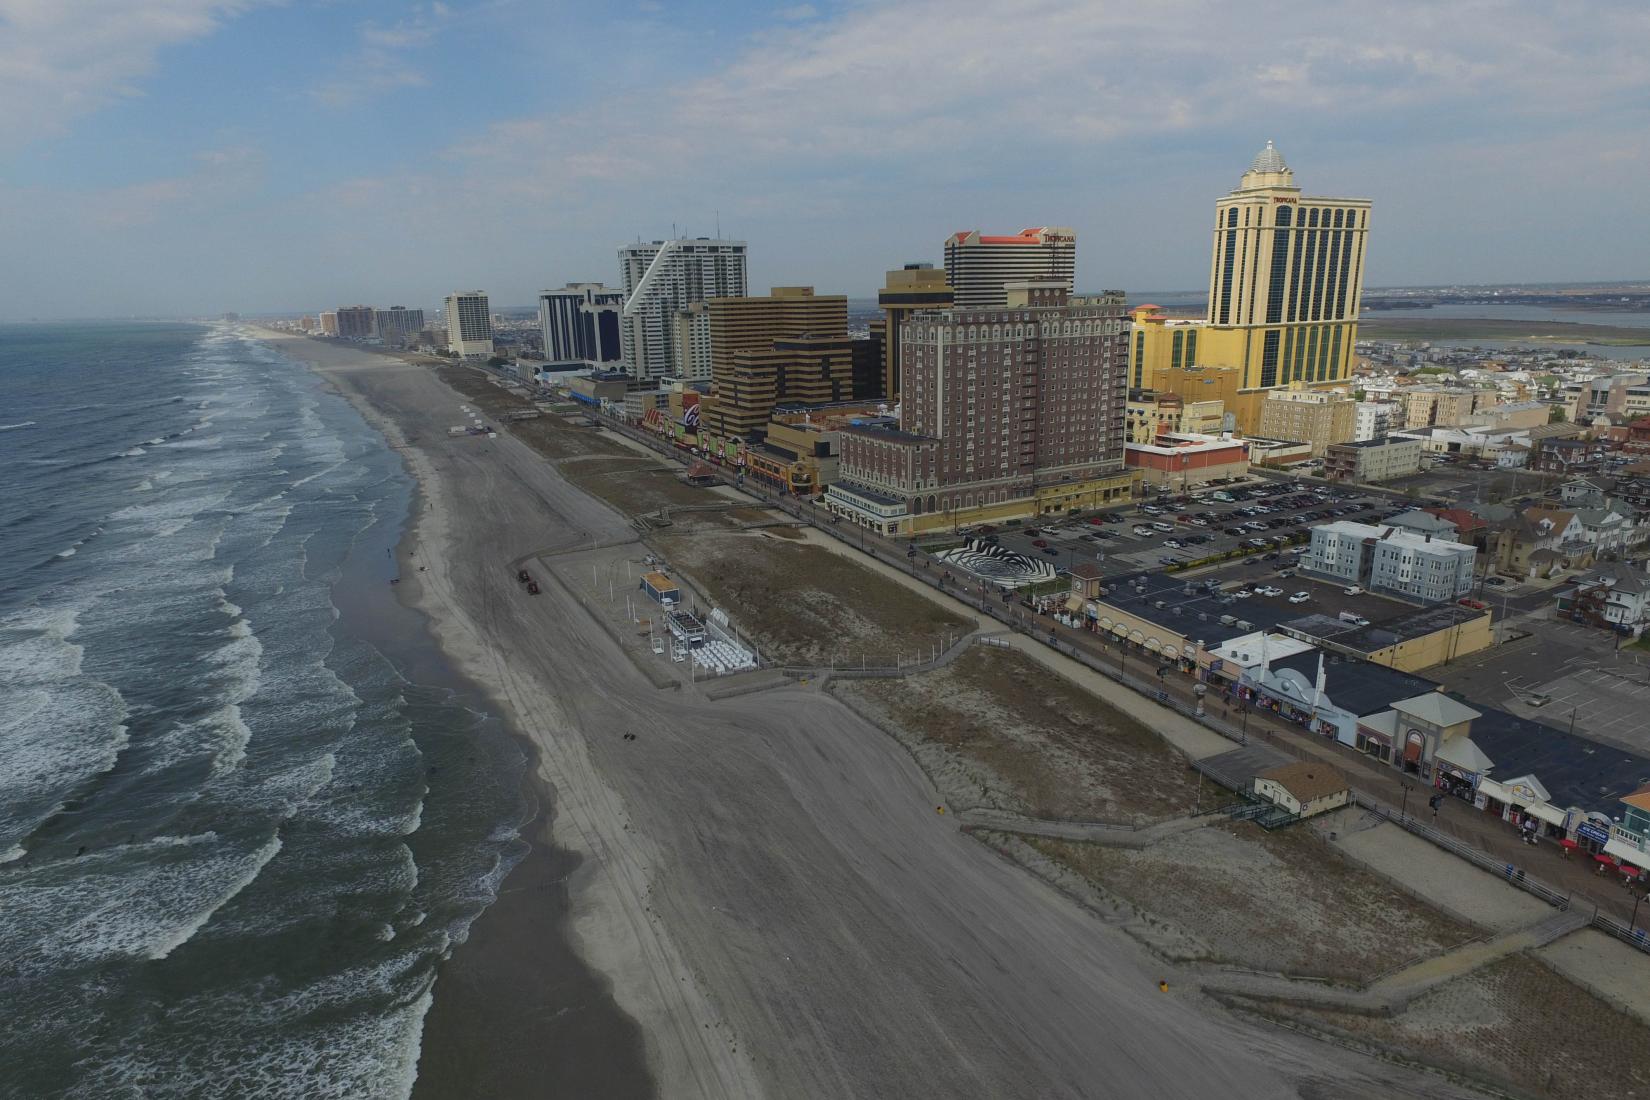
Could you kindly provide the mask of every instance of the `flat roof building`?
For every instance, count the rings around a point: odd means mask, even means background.
[[[639,378],[656,379],[670,375],[677,368],[675,315],[689,305],[716,297],[743,296],[747,293],[746,271],[747,246],[745,241],[703,238],[652,241],[624,246],[618,253],[621,269],[621,289],[625,295],[620,336],[623,369]]]
[[[1313,527],[1310,550],[1301,558],[1300,570],[1349,586],[1354,585],[1422,604],[1446,602],[1467,594],[1473,588],[1476,551],[1472,546],[1388,526],[1342,521]]]
[[[480,291],[450,293],[445,300],[445,318],[449,350],[454,352],[461,358],[487,358],[493,355],[494,347],[488,294]]]
[[[956,232],[945,240],[945,282],[953,292],[955,305],[962,308],[1002,308],[1007,302],[1005,287],[1010,282],[1026,280],[1051,280],[1062,284],[1069,294],[1074,288],[1075,230],[1065,227],[1027,228],[1014,235],[984,235],[978,230]]]
[[[1168,487],[1182,491],[1218,478],[1242,477],[1247,474],[1249,463],[1249,442],[1241,438],[1164,432],[1152,443],[1128,443],[1125,447],[1125,465],[1138,472],[1143,484]]]
[[[901,328],[902,391],[898,427],[851,427],[843,430],[839,480],[827,490],[826,505],[837,514],[887,533],[911,533],[981,521],[1096,506],[1129,497],[1130,478],[1124,470],[1123,293],[1072,297],[1060,280],[1010,282],[1003,308],[944,310],[912,314]]]

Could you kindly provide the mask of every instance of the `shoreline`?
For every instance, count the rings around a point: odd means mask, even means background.
[[[555,843],[556,791],[545,782],[541,748],[508,715],[508,704],[465,668],[462,658],[442,638],[441,622],[412,563],[439,557],[440,535],[428,527],[442,493],[432,470],[416,459],[398,426],[330,368],[306,354],[306,343],[259,329],[259,336],[306,366],[326,388],[345,399],[398,456],[411,483],[408,510],[392,543],[401,578],[392,600],[417,621],[452,676],[500,714],[504,730],[526,759],[519,781],[530,813],[516,826],[526,850],[500,881],[495,899],[471,922],[466,936],[438,966],[421,1029],[411,1100],[535,1095],[547,1089],[557,1095],[648,1098],[658,1094],[638,1025],[613,1002],[611,982],[580,957],[569,885],[584,859]],[[610,1057],[589,1058],[589,1052],[603,1049]]]
[[[1302,1038],[1234,1019],[1194,991],[1159,992],[1160,965],[1124,934],[936,815],[934,785],[898,741],[828,694],[796,686],[717,699],[696,691],[657,691],[572,590],[553,583],[534,599],[514,583],[515,561],[570,577],[647,550],[618,512],[587,494],[511,431],[493,440],[446,435],[463,395],[423,366],[350,348],[312,356],[288,346],[356,404],[431,488],[419,555],[433,557],[416,593],[441,644],[542,752],[536,775],[556,794],[551,839],[583,860],[564,875],[574,949],[603,979],[639,1029],[661,1095],[722,1098],[764,1095],[1086,1095],[1103,1078],[1120,1094],[1285,1096],[1330,1074],[1349,1096],[1385,1095],[1401,1073]],[[508,1020],[510,989],[486,985],[502,974],[527,986],[537,978],[532,942],[508,937],[494,974],[477,969],[476,1003]],[[446,1042],[436,1017],[450,984],[428,1017],[425,1059]],[[543,1094],[540,1078],[503,1095]],[[510,1037],[505,1058],[534,1040]]]

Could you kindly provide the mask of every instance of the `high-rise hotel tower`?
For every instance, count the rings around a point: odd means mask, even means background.
[[[1006,301],[1005,284],[1012,281],[1035,280],[1055,280],[1064,284],[1068,292],[1072,291],[1075,265],[1075,230],[1062,227],[1027,228],[1014,235],[984,235],[978,230],[958,232],[947,238],[944,246],[946,283],[953,289],[954,303],[958,308],[1003,308]]]
[[[1217,201],[1207,322],[1214,329],[1238,329],[1241,363],[1243,388],[1270,388],[1298,381],[1323,383],[1348,377],[1359,307],[1370,202],[1365,199],[1303,197],[1285,160],[1270,141],[1255,158],[1236,189]]]
[[[674,373],[675,367],[676,313],[714,297],[737,297],[746,295],[746,241],[696,238],[637,243],[620,248],[621,287],[625,295],[620,328],[623,370],[639,379],[654,380]]]
[[[1283,157],[1269,141],[1231,192],[1217,200],[1206,316],[1202,321],[1174,321],[1153,305],[1134,310],[1129,365],[1130,386],[1176,394],[1188,401],[1221,397],[1243,431],[1258,431],[1259,416],[1267,391],[1299,382],[1311,386],[1344,381],[1350,373],[1362,289],[1370,200],[1302,196]]]

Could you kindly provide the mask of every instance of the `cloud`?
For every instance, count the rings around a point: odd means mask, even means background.
[[[62,195],[58,201],[71,207],[77,220],[106,229],[127,229],[154,224],[170,217],[197,215],[206,208],[245,200],[261,183],[266,159],[256,147],[242,145],[206,150],[193,154],[193,170],[177,176],[94,191]]]
[[[391,25],[368,23],[358,30],[359,47],[341,63],[334,74],[310,91],[314,99],[330,107],[346,107],[402,88],[423,86],[429,82],[423,68],[407,56],[432,44],[440,31],[451,19],[452,11],[446,4],[436,3],[414,5],[411,15]]]
[[[71,121],[120,99],[138,95],[142,79],[152,73],[163,49],[209,36],[225,20],[253,6],[256,0],[0,0],[0,141],[10,147],[62,131]]]

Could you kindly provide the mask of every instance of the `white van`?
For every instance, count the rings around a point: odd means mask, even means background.
[[[1348,596],[1357,596],[1363,594],[1365,590],[1361,586],[1354,584],[1343,589],[1343,593]]]
[[[1355,626],[1362,627],[1370,625],[1370,621],[1368,619],[1348,611],[1341,611],[1338,616],[1339,620]]]

